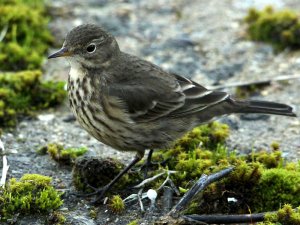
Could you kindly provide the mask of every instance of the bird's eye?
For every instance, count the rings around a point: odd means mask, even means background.
[[[92,53],[96,50],[96,46],[93,42],[92,44],[88,45],[86,49],[88,53]]]

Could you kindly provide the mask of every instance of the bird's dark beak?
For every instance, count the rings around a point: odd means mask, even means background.
[[[69,48],[63,47],[61,49],[54,53],[48,56],[48,59],[54,58],[61,57],[71,56],[71,52],[67,49]]]

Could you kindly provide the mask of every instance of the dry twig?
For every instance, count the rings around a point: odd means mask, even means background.
[[[4,146],[0,138],[0,151],[1,153],[0,156],[3,152],[3,163],[2,174],[0,182],[0,187],[4,187],[6,182],[7,173],[9,168],[9,166],[7,162],[7,158],[6,158]]]
[[[253,85],[258,85],[269,84],[273,82],[277,82],[282,81],[296,79],[300,79],[300,75],[283,75],[275,77],[258,81],[242,82],[237,82],[226,84],[217,85],[209,87],[209,89],[213,90],[229,88],[239,87],[243,87]]]

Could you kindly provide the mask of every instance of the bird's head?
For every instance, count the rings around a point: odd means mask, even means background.
[[[100,27],[93,24],[85,24],[76,27],[71,30],[67,35],[64,43],[61,49],[47,57],[49,58],[64,57],[68,57],[71,63],[78,63],[85,67],[89,68],[93,68],[102,67],[110,64],[111,60],[118,55],[120,51],[117,43],[114,37],[105,31]]]

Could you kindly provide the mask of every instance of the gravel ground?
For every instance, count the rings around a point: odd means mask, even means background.
[[[139,56],[161,66],[165,69],[184,75],[206,86],[210,86],[241,81],[255,81],[282,75],[296,75],[300,68],[300,53],[285,51],[279,54],[275,54],[270,46],[247,41],[244,37],[245,28],[242,19],[246,14],[249,7],[253,6],[261,8],[265,5],[272,4],[278,8],[289,7],[295,10],[300,10],[300,2],[296,0],[268,1],[216,0],[206,1],[200,0],[191,2],[187,1],[171,0],[145,1],[132,0],[126,1],[90,0],[84,1],[58,0],[49,2],[50,8],[53,18],[50,27],[56,37],[57,49],[62,44],[65,34],[76,25],[89,22],[96,23],[104,27],[116,36],[122,50]],[[57,187],[63,189],[71,189],[70,168],[60,167],[47,156],[36,155],[35,151],[38,147],[50,142],[60,142],[67,146],[77,147],[87,146],[91,155],[113,156],[127,163],[132,158],[132,154],[118,152],[98,142],[92,138],[75,122],[63,122],[70,114],[69,108],[64,105],[58,109],[43,112],[36,119],[24,120],[11,132],[5,132],[2,138],[7,150],[18,150],[17,154],[9,155],[10,176],[19,177],[25,173],[39,173],[53,177]],[[300,160],[300,119],[275,116],[242,116],[232,115],[219,120],[229,124],[232,130],[228,143],[228,147],[246,153],[256,149],[266,149],[274,141],[279,142],[286,157],[292,160]],[[125,215],[119,216],[113,215],[106,211],[104,206],[100,208],[97,221],[90,219],[88,201],[66,197],[63,210],[69,209],[70,213],[67,217],[70,224],[125,224],[136,217],[133,212],[132,216]],[[300,80],[287,81],[289,82],[274,83],[263,90],[261,94],[252,98],[276,101],[292,105],[299,114],[300,106]],[[63,60],[45,61],[44,72],[46,79],[66,79],[68,72],[68,64]],[[27,217],[18,222],[18,224],[43,224],[44,217],[39,219]],[[146,213],[144,225],[150,223],[152,215]],[[227,91],[234,93],[235,89],[227,89]]]

